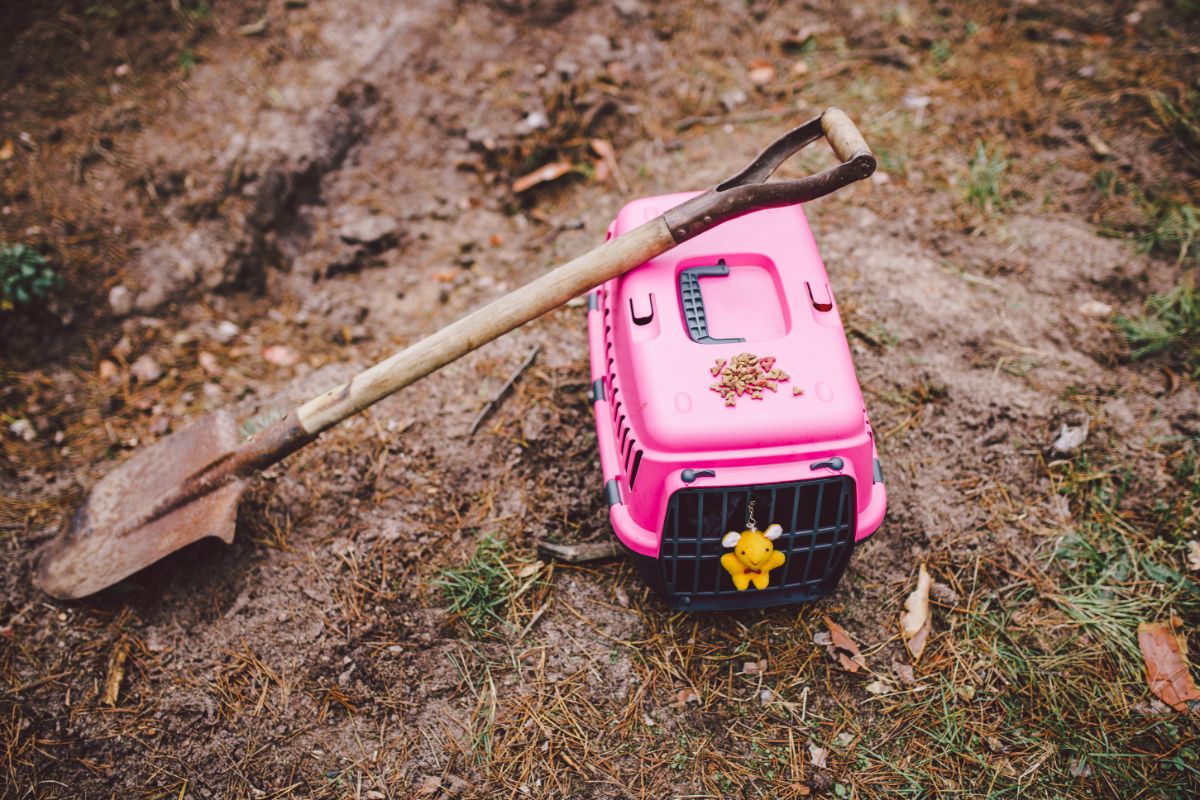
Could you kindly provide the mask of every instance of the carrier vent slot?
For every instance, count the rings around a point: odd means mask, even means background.
[[[636,449],[629,480],[629,487],[631,491],[634,487],[634,486],[642,458],[644,452],[640,449]]]

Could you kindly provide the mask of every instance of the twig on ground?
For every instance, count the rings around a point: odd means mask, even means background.
[[[620,555],[620,546],[614,541],[565,544],[540,539],[536,542],[538,550],[544,555],[570,563],[584,563],[614,558]]]
[[[515,382],[523,372],[531,366],[542,347],[539,345],[534,348],[493,397],[478,413],[471,423],[468,434],[473,435],[483,421],[498,405],[511,389]]]

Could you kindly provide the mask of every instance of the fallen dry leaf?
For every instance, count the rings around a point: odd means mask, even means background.
[[[603,163],[605,168],[616,180],[619,189],[626,193],[629,189],[618,164],[614,147],[607,139],[595,138],[590,141],[591,149],[603,160],[597,164]],[[599,169],[597,169],[597,180],[602,182]]]
[[[1145,662],[1149,687],[1153,693],[1169,706],[1178,711],[1187,711],[1194,707],[1200,708],[1200,692],[1191,676],[1187,659],[1186,640],[1174,630],[1180,621],[1172,615],[1170,622],[1141,623],[1138,628],[1138,640]]]
[[[241,26],[236,29],[239,35],[249,37],[262,35],[267,30],[269,22],[268,16],[264,15],[258,21]]]
[[[835,658],[843,669],[849,672],[856,672],[860,669],[866,668],[866,663],[857,644],[849,635],[847,631],[826,615],[825,622],[830,634],[831,641],[827,648],[829,654]]]
[[[520,569],[515,575],[519,578],[527,578],[532,576],[538,572],[544,566],[544,562],[540,560],[527,564]]]
[[[1188,543],[1187,564],[1190,571],[1200,571],[1200,540],[1193,540]]]
[[[125,665],[128,653],[128,642],[123,636],[116,644],[110,656],[105,687],[101,700],[103,704],[113,707],[117,705],[120,689],[125,673]]]
[[[299,362],[300,358],[299,353],[292,348],[285,345],[272,345],[264,348],[262,352],[263,359],[269,363],[278,366],[288,367],[293,366]]]
[[[612,175],[611,170],[607,162],[602,159],[598,159],[593,162],[594,179],[598,183],[606,183],[611,179]]]
[[[417,797],[427,797],[438,793],[442,788],[442,783],[439,777],[431,775],[426,775],[418,781],[413,787],[414,792]]]
[[[1088,133],[1085,138],[1088,144],[1096,155],[1102,158],[1108,157],[1112,155],[1112,150],[1104,140],[1094,133]]]
[[[875,680],[865,686],[867,692],[874,695],[882,695],[886,694],[892,690],[892,687],[880,680]]]
[[[921,564],[919,571],[917,586],[904,602],[905,609],[900,618],[901,633],[906,647],[915,663],[919,661],[925,647],[931,628],[931,619],[929,597],[931,578],[924,564]]]
[[[14,153],[14,147],[12,139],[6,139],[0,146],[0,161],[6,161],[11,159]]]
[[[743,674],[752,675],[760,674],[765,671],[767,664],[766,660],[747,661],[743,663]]]
[[[1087,440],[1090,420],[1086,418],[1080,426],[1071,426],[1064,423],[1061,427],[1051,447],[1055,453],[1066,454],[1078,449]]]
[[[678,691],[676,695],[677,702],[681,705],[686,705],[689,703],[699,703],[700,698],[698,694],[694,689],[689,688],[685,688]]]
[[[898,661],[893,661],[891,665],[891,671],[902,684],[909,685],[913,685],[916,680],[914,671],[912,666]]]
[[[513,192],[518,194],[524,192],[537,185],[558,179],[572,170],[572,164],[566,161],[557,161],[545,165],[517,179],[512,186]]]
[[[814,744],[810,744],[808,749],[813,766],[819,768],[827,768],[827,762],[828,750],[820,747]]]

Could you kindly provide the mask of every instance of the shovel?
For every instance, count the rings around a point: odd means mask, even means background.
[[[838,108],[831,109],[783,135],[734,177],[502,297],[303,404],[244,442],[239,441],[237,421],[227,409],[215,412],[139,452],[99,481],[73,518],[68,530],[49,543],[42,554],[35,579],[46,593],[58,599],[77,599],[104,589],[190,543],[209,536],[233,541],[239,500],[254,475],[317,439],[322,432],[469,352],[617,276],[726,221],[756,210],[793,205],[818,198],[871,175],[877,162],[850,118]],[[783,160],[824,135],[841,164],[796,180],[766,182]]]

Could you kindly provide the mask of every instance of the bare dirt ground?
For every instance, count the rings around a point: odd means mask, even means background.
[[[35,247],[64,279],[47,302],[0,312],[0,554],[0,797],[884,797],[1190,797],[1200,792],[1196,717],[1155,704],[1137,651],[1137,624],[1178,615],[1196,651],[1200,589],[1186,556],[1200,524],[1200,392],[1184,349],[1134,361],[1118,321],[1194,275],[1199,138],[1197,13],[1190,3],[677,3],[514,0],[502,2],[62,2],[0,11],[0,244]],[[836,595],[805,607],[709,616],[669,613],[623,561],[534,567],[536,538],[605,541],[609,533],[590,414],[583,307],[566,306],[386,401],[268,473],[243,504],[235,544],[203,541],[86,602],[52,603],[30,583],[35,556],[105,469],[208,409],[235,406],[252,432],[284,408],[596,244],[622,203],[641,195],[705,187],[730,174],[786,127],[836,103],[850,111],[881,158],[877,177],[808,207],[849,331],[890,488],[888,521],[858,550]],[[482,541],[503,565],[467,574],[486,589],[507,568],[529,587],[497,605],[499,619],[471,628],[436,583],[447,568],[460,569]],[[922,562],[937,580],[932,643],[912,670],[896,622]],[[861,644],[869,670],[848,674],[812,640],[833,618]],[[541,354],[475,436],[466,435],[471,418],[535,345]],[[517,196],[512,180],[559,158],[576,165],[571,174]],[[1087,441],[1066,454],[1050,448],[1061,425],[1089,422]],[[612,142],[626,188],[595,161],[592,138]],[[103,699],[118,653],[125,665],[115,704]],[[817,152],[786,168],[792,176],[830,162]]]

